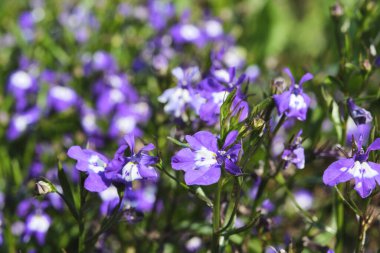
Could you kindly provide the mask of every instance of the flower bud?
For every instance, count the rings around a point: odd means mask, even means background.
[[[272,93],[275,94],[279,94],[283,93],[286,88],[286,84],[285,79],[281,77],[278,77],[272,80],[272,82],[271,87],[272,85]]]
[[[51,192],[55,192],[55,188],[51,183],[40,180],[40,181],[37,182],[35,186],[35,190],[38,195],[45,195]]]
[[[340,3],[336,2],[338,3],[335,3],[332,7],[331,5],[330,12],[331,16],[334,17],[338,18],[339,17],[343,16],[344,13],[343,8]]]
[[[372,66],[369,60],[367,59],[366,59],[361,63],[361,67],[367,72],[370,72],[372,70]]]

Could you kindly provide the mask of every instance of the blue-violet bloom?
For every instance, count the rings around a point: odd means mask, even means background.
[[[379,150],[380,148],[380,138],[378,138],[368,147],[365,153],[362,147],[362,138],[359,138],[358,149],[351,158],[341,159],[332,163],[325,171],[323,175],[323,181],[326,185],[333,186],[350,180],[355,178],[355,189],[363,199],[364,198],[368,197],[376,186],[376,182],[380,184],[380,164],[375,163],[367,161],[369,157],[369,153],[372,151]]]
[[[281,94],[273,96],[279,115],[285,113],[286,116],[290,118],[292,117],[296,118],[301,121],[307,120],[306,119],[307,110],[309,106],[311,101],[309,96],[303,92],[303,88],[302,87],[303,83],[312,79],[314,75],[307,73],[303,76],[298,84],[296,84],[293,76],[288,68],[285,68],[284,71],[289,77],[291,80],[291,84],[288,91],[286,91]]]
[[[226,170],[233,175],[238,175],[242,173],[240,168],[237,164],[239,154],[241,150],[241,144],[234,144],[238,135],[237,131],[230,132],[227,136],[223,147],[219,150],[217,143],[217,138],[211,133],[207,131],[200,131],[191,136],[186,134],[186,140],[190,147],[182,149],[174,156],[172,158],[171,162],[173,169],[185,171],[185,181],[187,185],[208,185],[216,183],[219,179],[221,174],[221,168],[224,164]]]
[[[68,156],[72,158],[77,160],[76,169],[80,171],[87,172],[88,176],[84,183],[84,187],[89,191],[94,192],[99,192],[103,191],[107,189],[111,182],[105,176],[105,170],[108,163],[108,159],[103,155],[91,150],[87,149],[82,149],[78,146],[72,146],[68,151]]]

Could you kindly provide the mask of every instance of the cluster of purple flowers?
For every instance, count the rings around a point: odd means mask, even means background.
[[[93,192],[101,192],[105,190],[110,186],[112,182],[119,184],[129,185],[132,181],[140,179],[146,179],[155,180],[158,176],[155,170],[152,166],[158,162],[158,158],[154,156],[151,156],[147,153],[155,148],[151,143],[145,146],[135,153],[135,140],[133,135],[126,135],[123,140],[119,148],[116,152],[114,158],[110,160],[103,155],[95,151],[87,149],[82,149],[78,146],[72,146],[68,151],[68,156],[76,160],[77,160],[76,169],[80,171],[84,172],[88,175],[84,185],[87,190]],[[128,149],[130,153],[127,157],[124,152]]]

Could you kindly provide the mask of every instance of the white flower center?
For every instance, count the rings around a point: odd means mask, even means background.
[[[126,117],[122,117],[118,119],[117,118],[116,125],[117,129],[124,134],[126,134],[130,133],[135,129],[136,125],[136,121],[133,117],[127,116]]]
[[[105,169],[107,165],[104,161],[100,159],[101,158],[97,155],[93,155],[89,158],[88,163],[89,161],[89,169],[96,173],[103,172]]]
[[[86,114],[82,119],[82,123],[84,128],[85,128],[89,131],[95,131],[96,129],[96,116],[94,114],[90,113],[91,114]]]
[[[139,171],[136,163],[132,162],[129,162],[123,167],[122,172],[122,177],[125,181],[129,182],[133,181],[137,179],[142,179],[141,174],[140,176]]]
[[[222,34],[223,33],[223,29],[220,23],[214,20],[211,20],[206,22],[205,27],[207,34],[211,37],[216,37]]]
[[[115,186],[112,185],[105,190],[99,193],[100,196],[103,201],[108,201],[118,198],[118,194],[117,190]]]
[[[30,75],[24,71],[18,71],[14,73],[13,73],[10,78],[10,83],[14,86],[23,89],[27,89],[31,87],[33,82],[32,79]]]
[[[176,117],[180,117],[183,110],[186,104],[191,101],[191,97],[189,92],[187,89],[183,89],[179,87],[175,87],[177,88],[172,88],[166,91],[158,98],[160,102],[164,103],[169,102],[164,106],[164,111],[167,113],[174,113],[175,118]]]
[[[299,110],[305,108],[307,108],[307,106],[305,102],[303,97],[300,95],[291,94],[290,98],[289,107],[290,107],[294,109]]]
[[[112,89],[110,92],[110,96],[111,100],[115,103],[120,103],[124,101],[124,96],[121,92],[120,90],[116,89]]]
[[[183,38],[189,41],[197,39],[200,35],[200,31],[199,30],[196,26],[189,24],[184,24],[186,25],[182,25],[180,29],[180,33]]]
[[[224,69],[218,69],[220,70],[215,70],[214,73],[215,77],[227,83],[230,81],[230,75],[228,71]]]
[[[211,166],[217,163],[216,157],[217,157],[216,153],[213,152],[209,150],[204,147],[200,148],[202,149],[196,151],[195,154],[195,162],[196,168],[199,168],[205,166]]]
[[[360,163],[359,161],[355,161],[354,166],[347,170],[346,166],[340,169],[342,171],[346,171],[352,175],[356,178],[372,178],[378,176],[379,174],[378,172],[370,167],[367,162]]]
[[[218,92],[212,93],[213,101],[216,104],[220,107],[223,103],[227,97],[229,93],[230,92],[224,91],[220,91],[222,92]]]
[[[15,116],[15,117],[14,121],[15,127],[18,131],[23,132],[27,127],[30,122],[29,121],[27,117],[28,116],[24,116],[20,115],[19,116]]]
[[[120,77],[116,75],[112,75],[108,77],[109,84],[114,88],[119,88],[121,87],[123,82],[122,81]]]
[[[48,219],[44,216],[37,214],[33,216],[27,226],[30,231],[34,231],[44,233],[49,229],[50,225],[50,223]]]
[[[56,86],[52,88],[51,88],[50,92],[51,96],[57,99],[64,101],[69,102],[75,99],[76,95],[76,93],[72,90],[69,88],[60,86]]]

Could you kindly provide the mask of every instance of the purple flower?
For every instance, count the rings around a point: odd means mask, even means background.
[[[71,88],[63,86],[58,86],[58,85],[50,88],[47,98],[47,105],[51,108],[58,112],[62,112],[67,110],[72,107],[78,105],[79,99],[79,98],[76,92]]]
[[[155,180],[158,176],[156,170],[151,166],[158,162],[158,157],[151,156],[147,153],[156,147],[150,143],[142,148],[136,153],[134,152],[135,146],[135,139],[133,135],[125,135],[120,146],[116,152],[113,159],[110,162],[106,170],[106,176],[113,181],[121,183],[127,184],[135,180],[142,179],[148,179]],[[130,156],[125,156],[124,154],[127,149],[130,151]]]
[[[199,114],[200,118],[204,121],[209,125],[214,125],[218,121],[221,107],[223,103],[229,94],[233,89],[237,89],[237,95],[233,101],[231,110],[233,115],[237,114],[240,110],[240,116],[239,120],[242,121],[247,118],[248,114],[248,103],[243,100],[243,95],[240,90],[240,85],[244,82],[245,78],[244,74],[237,78],[236,75],[236,69],[231,67],[228,71],[224,69],[212,69],[211,76],[202,81],[199,85],[200,92],[205,99],[206,99],[206,103],[202,104],[200,108]]]
[[[198,114],[200,107],[204,100],[199,94],[196,94],[192,86],[195,82],[199,80],[200,74],[198,67],[194,67],[188,68],[184,70],[179,67],[172,69],[172,75],[176,77],[177,81],[177,87],[171,88],[166,90],[162,95],[158,97],[159,102],[166,103],[164,110],[167,113],[172,115],[177,118],[182,117],[185,121],[187,118],[185,112],[188,107],[192,108]]]
[[[40,116],[40,110],[38,107],[34,107],[25,112],[21,113],[14,114],[10,121],[9,126],[7,133],[7,139],[12,140],[16,139],[24,133],[27,129],[29,127],[34,124],[39,120]]]
[[[48,230],[51,224],[51,219],[44,211],[50,204],[46,201],[38,201],[32,198],[29,198],[22,201],[18,204],[16,213],[20,217],[26,217],[25,225],[20,231],[23,235],[22,241],[28,242],[32,236],[36,237],[38,244],[43,245],[45,241],[45,237]]]
[[[171,162],[173,169],[185,171],[185,181],[187,185],[209,185],[215,183],[219,180],[221,173],[221,168],[223,165],[229,173],[233,175],[238,175],[242,173],[241,170],[236,163],[238,162],[238,157],[241,150],[241,145],[239,144],[232,145],[235,141],[238,135],[238,131],[233,131],[228,134],[222,149],[219,149],[217,143],[217,138],[211,133],[207,131],[200,131],[191,136],[186,134],[186,139],[190,147],[182,149],[174,156],[172,158]]]
[[[159,30],[163,29],[167,25],[167,21],[175,14],[175,8],[173,4],[173,3],[168,2],[160,0],[149,0],[148,3],[149,17],[149,21],[151,25],[154,29]]]
[[[294,195],[295,200],[300,207],[305,210],[308,210],[313,206],[314,198],[311,192],[307,190],[302,189],[295,192]]]
[[[378,138],[369,146],[365,153],[362,147],[362,138],[359,138],[358,149],[351,158],[341,159],[332,163],[325,171],[323,175],[323,181],[326,185],[333,186],[350,180],[355,178],[355,189],[363,199],[370,195],[372,191],[376,186],[376,182],[380,184],[380,164],[375,163],[367,161],[371,151],[380,150],[380,138]]]
[[[31,214],[27,216],[25,224],[25,229],[23,239],[25,242],[29,241],[31,236],[35,236],[39,245],[43,245],[45,241],[46,234],[52,222],[50,217],[46,214],[41,212],[37,212]]]
[[[282,155],[282,159],[286,161],[286,168],[290,162],[291,163],[295,165],[298,169],[303,169],[305,164],[305,161],[304,150],[302,146],[301,147],[302,139],[301,137],[302,131],[301,129],[296,136],[295,135],[294,139],[289,147],[285,149]]]
[[[193,43],[197,45],[198,47],[202,47],[205,43],[205,37],[202,30],[197,26],[193,24],[185,22],[176,25],[171,28],[171,34],[173,38],[174,42],[179,43],[177,44],[189,43]]]
[[[119,197],[118,192],[116,187],[112,185],[110,185],[107,189],[99,193],[100,198],[102,199],[102,203],[100,207],[100,211],[103,216],[109,215],[112,212],[119,202]]]
[[[80,43],[86,42],[89,38],[92,32],[98,29],[99,24],[96,18],[85,5],[80,5],[73,7],[67,5],[63,7],[64,11],[60,14],[59,18],[59,22],[69,31],[73,34],[76,40]]]
[[[358,106],[353,102],[352,98],[349,98],[347,101],[348,110],[352,120],[347,121],[347,129],[346,142],[351,145],[352,137],[353,135],[355,139],[359,139],[361,135],[363,139],[363,144],[366,144],[368,140],[372,126],[372,116],[370,112]]]
[[[366,110],[365,109],[360,107],[355,104],[352,98],[349,98],[347,101],[348,110],[351,117],[357,125],[371,123],[373,118],[372,117],[371,113]]]
[[[77,160],[76,168],[80,171],[87,172],[88,176],[84,183],[84,187],[89,191],[94,192],[99,192],[103,191],[108,188],[111,182],[105,176],[105,170],[108,163],[108,159],[103,155],[91,150],[86,149],[82,149],[78,146],[73,146],[67,152],[68,156],[76,160]]]
[[[297,118],[297,119],[302,121],[306,120],[307,110],[309,106],[311,101],[309,96],[303,92],[302,86],[304,82],[311,80],[313,78],[313,74],[307,73],[303,76],[298,84],[296,84],[293,76],[288,68],[285,68],[284,71],[289,77],[291,80],[291,84],[288,91],[283,92],[282,94],[273,96],[279,115],[285,113],[286,116],[290,118],[291,117]]]

